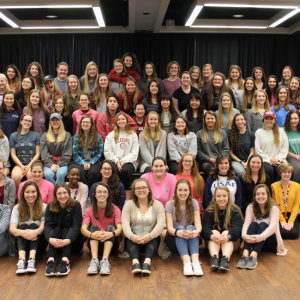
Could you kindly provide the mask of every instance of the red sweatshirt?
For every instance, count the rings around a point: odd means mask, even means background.
[[[120,92],[118,96],[119,102],[119,104],[120,110],[124,112],[132,117],[134,115],[133,106],[133,97],[134,93],[132,96],[127,95],[128,101],[128,105],[126,111],[124,108],[124,101],[122,95],[123,97],[123,92],[124,91]],[[144,98],[144,95],[140,92],[138,96],[138,103],[141,103]]]
[[[141,124],[139,123],[137,123],[135,114],[132,118],[136,123],[138,126],[137,132],[136,132],[139,137],[139,134],[144,130],[147,116],[145,115],[144,114],[143,120]]]
[[[114,70],[111,70],[108,76],[108,78],[112,81],[119,83],[122,83],[124,85],[126,80],[130,77],[122,77],[116,73],[117,72],[113,69]]]
[[[139,78],[139,76],[137,72],[132,68],[133,69],[127,69],[127,73],[135,79],[136,82]]]

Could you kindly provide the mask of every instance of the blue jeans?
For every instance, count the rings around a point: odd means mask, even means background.
[[[68,168],[67,166],[61,167],[58,170],[56,174],[56,180],[55,182],[54,177],[55,173],[49,168],[45,166],[44,169],[44,173],[45,179],[49,181],[55,185],[60,182],[65,182],[65,178],[68,172]]]
[[[232,165],[237,176],[241,177],[245,172],[246,171],[243,165],[240,163],[236,161],[232,161]]]
[[[176,246],[179,253],[181,257],[184,255],[188,255],[190,256],[196,253],[197,254],[199,254],[199,237],[198,237],[188,240],[179,237],[175,237]],[[179,226],[175,229],[182,230],[196,230],[195,226],[191,225],[188,225],[186,229],[182,226]]]

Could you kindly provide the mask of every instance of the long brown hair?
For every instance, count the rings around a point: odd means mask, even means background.
[[[120,113],[116,114],[114,121],[114,139],[116,143],[119,137],[119,128],[117,124],[118,117],[121,115],[125,117],[127,122],[126,121],[125,131],[128,135],[132,134],[135,132],[130,129],[128,118],[127,115],[123,112],[118,112]]]
[[[110,79],[109,79],[107,74],[106,73],[102,73],[98,75],[95,85],[94,94],[93,100],[96,106],[98,106],[103,102],[105,101],[106,102],[109,97],[112,93],[112,89],[110,83]],[[100,77],[101,77],[104,76],[106,77],[108,81],[108,85],[105,92],[106,96],[106,99],[102,99],[101,90],[101,88],[99,82]]]
[[[130,77],[131,78],[126,79],[125,83],[122,88],[122,96],[124,103],[124,109],[127,109],[128,107],[128,97],[126,87],[128,82],[132,81],[135,85],[135,90],[133,95],[132,106],[134,107],[138,102],[138,97],[140,93],[140,91],[137,85],[135,79]]]
[[[38,187],[36,183],[32,181],[27,181],[22,188],[20,195],[19,206],[18,204],[19,217],[21,222],[25,222],[29,220],[31,216],[30,210],[25,199],[24,193],[28,186],[34,186],[36,190],[37,194],[37,197],[33,206],[32,216],[32,220],[41,220],[43,216],[43,204],[41,194]]]
[[[236,118],[239,116],[243,116],[244,120],[246,120],[245,116],[243,113],[239,113],[235,115],[233,119],[231,129],[229,133],[228,132],[228,137],[230,148],[231,150],[236,151],[234,150],[239,150],[240,132],[236,124]]]
[[[222,78],[223,82],[223,84],[220,89],[220,95],[224,93],[225,92],[229,92],[229,88],[226,86],[225,81],[226,79],[224,75],[220,72],[215,72],[217,73],[214,73],[210,82],[209,86],[207,90],[208,106],[208,107],[206,108],[211,109],[213,105],[214,94],[215,88],[213,84],[213,80],[216,76],[220,76]]]
[[[41,65],[37,62],[33,62],[28,65],[25,75],[23,76],[28,78],[33,76],[31,75],[30,70],[32,65],[33,67],[33,65],[37,67],[38,71],[38,75],[36,77],[36,81],[37,85],[44,85],[43,79],[44,81],[44,76],[43,71]]]
[[[108,198],[106,199],[105,216],[106,218],[110,218],[112,215],[114,211],[114,208],[112,202],[112,197],[111,192],[109,187],[106,183],[100,182],[98,182],[95,187],[94,190],[92,197],[93,202],[92,203],[93,214],[96,219],[99,219],[97,202],[96,195],[96,191],[98,186],[102,186],[106,188],[108,191]]]
[[[265,73],[262,67],[255,67],[252,72],[251,77],[255,80],[256,80],[255,76],[255,72],[257,68],[258,69],[262,71],[262,82],[266,83],[266,80]]]
[[[87,141],[86,146],[87,149],[90,150],[97,149],[98,147],[98,134],[95,128],[94,122],[92,117],[89,115],[84,115],[81,119],[79,124],[78,139],[77,144],[78,142],[78,147],[79,149],[83,149],[85,145],[85,139],[86,137],[82,128],[82,121],[85,119],[89,119],[91,123],[90,131],[89,132]]]
[[[227,86],[230,88],[232,88],[232,80],[230,74],[232,70],[233,69],[237,69],[239,73],[238,82],[238,89],[241,90],[243,89],[244,81],[242,77],[242,73],[241,68],[237,65],[231,65],[230,70],[229,68],[228,81]]]
[[[283,69],[282,74],[285,69],[289,69],[291,72],[291,76],[290,83],[293,77],[294,77],[294,73],[292,67],[289,66],[285,66]],[[281,85],[283,85],[285,80],[283,77],[283,73],[282,76],[281,81]]]
[[[27,103],[27,111],[28,113],[33,115],[33,110],[32,105],[30,101],[30,98],[33,93],[38,93],[39,96],[38,111],[42,110],[46,116],[47,114],[48,116],[48,112],[46,108],[42,99],[40,91],[37,89],[32,89],[29,93],[29,99]]]
[[[18,102],[15,98],[15,96],[13,92],[9,90],[4,93],[3,98],[2,105],[0,107],[0,118],[4,118],[5,120],[6,115],[8,112],[5,102],[4,102],[6,95],[13,95],[14,101],[13,106],[12,104],[13,109],[17,111],[22,112],[21,108]]]
[[[250,163],[253,158],[259,158],[261,162],[261,167],[258,173],[258,179],[261,184],[266,182],[266,176],[263,162],[262,157],[258,154],[252,154],[249,159],[247,165],[245,173],[242,175],[242,179],[246,182],[248,183],[252,183],[252,171],[250,167]]]
[[[123,66],[123,70],[119,76],[124,77],[129,77],[129,73],[128,75],[127,71],[124,61],[121,59],[115,59],[113,62],[113,66],[114,68],[114,64],[117,62],[122,64]]]
[[[295,77],[295,76],[291,78],[291,83],[293,79],[294,80],[297,80],[299,82],[299,86],[298,90],[296,94],[296,98],[294,102],[294,103],[298,103],[299,105],[300,101],[300,79],[299,77]],[[289,84],[288,91],[288,96],[289,102],[292,102],[292,94],[291,89]]]
[[[218,127],[222,129],[225,127],[223,107],[222,104],[223,98],[227,96],[228,97],[230,98],[231,102],[229,109],[228,118],[228,125],[227,123],[228,129],[231,129],[232,125],[232,122],[234,118],[235,114],[233,106],[233,100],[231,96],[228,92],[225,92],[221,94],[219,101],[218,111],[219,113],[217,123],[218,123]]]
[[[153,72],[151,76],[153,77],[150,79],[157,79],[157,75],[154,64],[152,62],[148,61],[144,64],[144,68],[142,73],[143,77],[142,78],[143,82],[147,82],[148,78],[148,75],[146,73],[146,65],[150,64],[152,66]]]
[[[143,178],[139,178],[135,180],[134,180],[131,186],[131,198],[134,202],[137,207],[139,208],[139,205],[138,198],[135,193],[135,187],[138,182],[144,182],[147,186],[149,191],[148,198],[148,207],[149,207],[153,204],[154,200],[152,198],[152,191],[149,183],[148,180],[147,180]]]
[[[66,102],[68,109],[70,105],[70,101],[71,89],[69,85],[69,83],[70,79],[74,78],[77,82],[77,86],[76,93],[78,97],[79,100],[79,98],[82,93],[82,91],[80,89],[80,83],[77,77],[78,76],[73,75],[69,75],[67,78],[67,90],[65,94],[66,96]],[[78,109],[79,105],[77,102],[77,106],[76,109]]]
[[[20,134],[22,130],[22,126],[21,122],[25,116],[28,116],[32,118],[32,121],[31,126],[29,130],[32,131],[34,131],[34,129],[33,116],[31,114],[27,113],[25,114],[23,114],[20,118],[19,124],[18,127],[16,136],[18,137],[19,133]]]
[[[64,107],[62,111],[61,115],[65,117],[69,115],[69,113],[66,103],[66,101],[65,101],[63,96],[59,95],[57,96],[55,96],[53,100],[50,114],[57,112],[55,108],[55,106],[56,102],[60,99],[62,99]]]
[[[14,70],[15,74],[14,78],[13,78],[11,83],[13,84],[11,86],[14,88],[19,86],[21,82],[21,75],[17,67],[13,64],[9,64],[6,68],[5,72],[4,73],[8,79],[7,72],[9,68],[12,68]],[[8,80],[9,82],[9,79]]]
[[[218,167],[219,165],[222,160],[227,159],[229,163],[229,169],[227,175],[227,179],[230,180],[234,179],[236,176],[234,169],[232,166],[232,162],[230,157],[228,154],[224,154],[224,153],[217,156],[216,161],[212,169],[209,174],[209,176],[213,178],[215,181],[218,177],[219,170]]]
[[[286,117],[284,126],[284,130],[289,133],[290,132],[292,128],[291,127],[291,122],[290,124],[292,114],[294,114],[294,113],[298,115],[299,121],[297,128],[297,132],[300,132],[300,113],[297,109],[293,109],[289,111]]]
[[[5,136],[2,130],[2,125],[0,121],[0,138],[4,138]]]
[[[243,107],[242,111],[244,111],[244,112],[249,110],[247,106],[248,104],[247,92],[248,90],[246,88],[246,84],[248,80],[251,80],[253,83],[252,94],[251,105],[253,104],[255,91],[256,91],[255,82],[253,78],[251,77],[247,77],[245,80],[244,84],[243,99]]]
[[[275,92],[275,96],[274,107],[277,112],[280,108],[281,107],[279,98],[279,94],[282,89],[285,89],[285,90],[287,93],[286,88],[283,86],[281,86],[277,88]],[[287,111],[291,110],[290,109],[290,105],[288,95],[288,93],[285,100],[284,109]]]
[[[258,93],[263,93],[265,95],[266,99],[265,103],[264,104],[264,108],[266,111],[270,111],[271,110],[270,108],[269,99],[267,93],[263,90],[259,89],[261,90],[256,90],[254,94],[254,99],[252,105],[252,109],[253,113],[257,114],[258,112],[257,97]]]
[[[195,69],[198,69],[199,71],[199,77],[197,81],[197,84],[199,90],[201,87],[201,80],[202,80],[201,76],[201,72],[200,67],[196,66],[192,66],[189,71],[190,77],[191,75]],[[190,85],[192,85],[192,77],[191,80]]]

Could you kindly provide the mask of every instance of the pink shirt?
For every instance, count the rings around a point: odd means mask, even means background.
[[[95,128],[97,125],[97,119],[99,115],[98,112],[90,108],[89,109],[87,112],[84,112],[80,109],[77,110],[73,112],[72,116],[73,120],[73,135],[77,134],[78,132],[78,127],[80,123],[81,119],[84,115],[89,115],[92,117],[94,124]]]
[[[174,175],[166,172],[164,175],[163,179],[159,182],[157,182],[154,178],[153,172],[148,173],[144,174],[140,177],[147,179],[150,185],[152,192],[152,198],[162,203],[164,207],[171,197],[174,197],[175,193],[175,189],[177,181]]]
[[[53,198],[54,190],[54,185],[50,182],[44,179],[43,179],[41,184],[38,185],[39,190],[41,194],[42,200],[45,204],[47,204],[51,202]],[[31,179],[21,183],[18,190],[18,201],[20,200],[20,196],[22,188],[26,182],[31,181],[33,180]]]
[[[97,208],[98,212],[99,219],[96,219],[93,214],[93,207],[91,206],[86,209],[84,213],[83,220],[82,224],[84,224],[88,226],[91,225],[97,225],[99,229],[105,231],[105,230],[108,225],[113,225],[116,229],[116,224],[122,223],[121,218],[121,212],[119,208],[113,204],[113,213],[111,217],[109,218],[105,217],[105,209],[101,209]]]

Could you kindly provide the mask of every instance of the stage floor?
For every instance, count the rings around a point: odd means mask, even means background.
[[[286,299],[300,299],[300,239],[292,241],[285,241],[285,247],[289,250],[287,256],[281,257],[274,254],[263,253],[259,256],[258,265],[255,270],[236,269],[236,265],[243,250],[236,251],[231,258],[230,271],[225,273],[220,271],[210,271],[208,249],[201,249],[200,256],[204,273],[203,277],[184,277],[182,270],[182,263],[178,254],[173,254],[168,259],[164,260],[156,256],[152,264],[152,272],[150,276],[141,274],[133,275],[131,271],[131,263],[129,258],[119,258],[115,255],[110,257],[112,275],[104,276],[97,275],[91,276],[85,275],[91,257],[87,247],[79,255],[73,255],[71,261],[71,273],[65,277],[45,277],[45,270],[46,255],[38,256],[37,261],[37,273],[29,275],[16,275],[17,256],[13,257],[6,256],[0,258],[0,300],[37,299],[76,299],[80,300],[97,299],[123,300],[128,299],[165,299],[169,300],[178,299]]]

